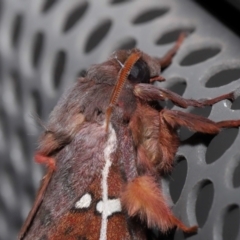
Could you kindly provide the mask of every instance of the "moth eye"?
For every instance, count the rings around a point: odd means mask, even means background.
[[[137,61],[132,68],[128,77],[129,81],[133,83],[150,83],[150,74],[148,66],[145,61],[144,61],[140,59],[140,60]]]

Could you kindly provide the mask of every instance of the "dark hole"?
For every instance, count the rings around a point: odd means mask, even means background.
[[[153,9],[147,10],[144,12],[143,12],[140,14],[133,20],[133,24],[139,24],[143,23],[148,22],[154,19],[162,16],[166,14],[169,10],[168,8],[163,8],[159,9]]]
[[[116,49],[117,50],[122,50],[120,49],[125,50],[131,49],[136,47],[137,41],[135,39],[131,38],[130,38],[126,40],[121,43]]]
[[[59,51],[56,56],[54,68],[53,73],[53,85],[55,89],[59,87],[60,84],[62,79],[61,79],[65,68],[66,60],[66,53],[63,51]]]
[[[202,116],[207,118],[210,115],[212,107],[210,106],[205,106],[207,107],[199,108],[192,108],[189,112],[196,115]],[[181,127],[179,131],[179,136],[181,141],[183,141],[187,139],[193,135],[194,133],[195,132],[191,131],[185,127]]]
[[[180,81],[176,82],[172,84],[168,87],[168,89],[178,94],[178,95],[182,96],[185,91],[186,87],[186,82],[184,81]]]
[[[206,60],[211,58],[218,54],[221,50],[220,48],[214,47],[208,47],[210,48],[205,48],[198,50],[193,51],[183,58],[180,63],[181,66],[190,66],[202,62],[206,61]]]
[[[42,12],[46,12],[54,6],[59,0],[45,0],[45,1],[42,8]]]
[[[23,24],[23,16],[21,15],[17,15],[14,20],[13,24],[12,33],[12,43],[13,47],[16,47],[18,45],[20,38],[22,30]]]
[[[39,92],[37,90],[33,90],[32,93],[33,107],[34,107],[33,111],[35,111],[40,119],[42,118],[42,109],[41,98]]]
[[[169,83],[169,84],[167,88],[168,89],[176,93],[181,96],[183,95],[186,89],[186,84],[185,80],[181,79],[174,79],[176,78],[168,80],[167,81],[171,82],[169,81],[174,81],[173,83]],[[169,100],[166,101],[161,103],[161,106],[165,107],[169,109],[173,108],[176,105]]]
[[[34,67],[37,67],[41,58],[42,54],[43,47],[44,43],[44,37],[43,33],[40,32],[36,34],[34,38],[33,46],[32,59],[32,63]]]
[[[177,159],[177,163],[173,170],[171,174],[170,181],[170,186],[169,184],[170,190],[170,194],[173,201],[175,203],[177,202],[180,196],[185,183],[187,172],[187,162],[185,158],[181,156]]]
[[[233,187],[236,188],[240,186],[240,162],[239,160],[238,164],[235,169],[233,175],[233,180],[232,178],[233,182]]]
[[[15,97],[16,103],[16,104],[20,104],[21,98],[21,85],[20,76],[18,72],[16,71],[12,71],[11,74],[12,83],[13,93]]]
[[[27,160],[28,158],[28,154],[30,149],[29,148],[27,136],[24,130],[22,129],[18,129],[17,131],[17,135],[18,141],[20,145],[21,151],[26,158]]]
[[[223,70],[213,76],[206,82],[205,86],[209,88],[217,87],[225,85],[230,83],[240,78],[240,68],[235,68],[237,69],[231,69]]]
[[[212,205],[214,194],[214,188],[212,182],[208,181],[205,181],[200,188],[199,191],[196,203],[196,210],[195,208],[196,213],[196,217],[199,227],[203,227],[208,217],[208,215]]]
[[[111,4],[117,4],[122,3],[131,2],[131,0],[111,0],[110,3]]]
[[[1,128],[3,135],[3,137],[6,143],[9,138],[10,136],[9,130],[12,128],[10,128],[10,124],[8,120],[7,116],[4,110],[0,108],[0,122]]]
[[[178,29],[171,31],[170,31],[162,35],[156,42],[157,46],[158,45],[168,44],[176,41],[181,33],[185,33],[189,34],[193,32],[196,29],[192,28],[180,28],[182,29]]]
[[[240,218],[240,214],[239,207],[236,205],[232,205],[234,206],[230,206],[227,211],[224,218],[223,231],[223,239],[226,240],[237,240],[237,236],[239,231]]]
[[[235,110],[239,110],[240,108],[240,97],[237,97],[236,100],[234,100],[231,106],[231,109]]]
[[[94,30],[90,35],[88,38],[85,48],[85,53],[89,53],[90,52],[95,48],[96,48],[98,44],[102,41],[109,31],[111,26],[112,25],[111,20],[106,20],[103,22],[97,27]]]
[[[206,153],[206,163],[210,164],[214,162],[218,159],[226,152],[228,148],[230,148],[233,143],[235,140],[238,134],[238,129],[223,129],[218,135],[214,137],[208,146]]]
[[[63,31],[66,32],[70,29],[82,18],[88,7],[88,2],[85,2],[83,3],[79,6],[75,8],[69,13],[65,22],[65,24],[63,28]]]
[[[210,114],[212,109],[212,106],[206,106],[202,108],[193,108],[190,112],[190,113],[205,117],[207,118]]]

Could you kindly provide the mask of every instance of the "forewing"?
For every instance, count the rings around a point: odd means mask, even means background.
[[[59,219],[63,216],[70,212],[78,198],[85,194],[95,178],[99,178],[104,163],[102,150],[104,147],[106,136],[104,127],[96,123],[86,123],[76,135],[70,144],[68,145],[59,152],[56,157],[56,169],[48,186],[41,205],[30,226],[25,239],[40,239],[45,236],[48,240],[48,233],[59,224]]]

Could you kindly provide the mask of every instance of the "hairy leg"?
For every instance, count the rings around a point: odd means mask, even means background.
[[[176,105],[182,108],[186,108],[190,106],[197,107],[211,106],[212,105],[223,100],[229,99],[227,100],[234,101],[240,94],[240,93],[239,89],[236,89],[236,90],[226,94],[210,99],[197,100],[191,99],[186,99],[179,95],[169,90],[161,88],[148,84],[137,84],[134,89],[134,95],[145,101],[154,101],[158,100],[163,101],[170,100]]]
[[[216,134],[223,128],[232,128],[239,127],[240,125],[240,120],[229,120],[217,122],[212,121],[204,117],[196,115],[189,113],[185,113],[180,111],[163,109],[160,113],[161,117],[173,128],[178,128],[176,127],[184,126],[193,131],[205,133],[210,134]]]
[[[158,58],[159,62],[160,65],[162,69],[163,69],[169,66],[171,63],[174,56],[175,55],[182,44],[186,36],[186,34],[185,33],[181,33],[179,37],[175,44],[162,58]]]
[[[124,207],[127,211],[129,216],[133,217],[138,216],[142,221],[146,222],[149,228],[155,227],[159,228],[162,232],[166,232],[172,228],[176,227],[187,233],[192,233],[197,231],[197,226],[189,227],[185,226],[181,221],[174,216],[172,212],[168,206],[164,197],[155,179],[151,176],[144,175],[134,179],[132,182],[128,183],[126,187],[121,196],[121,201]]]

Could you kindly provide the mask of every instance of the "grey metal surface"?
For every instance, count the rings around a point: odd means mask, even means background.
[[[0,240],[15,239],[18,231],[30,208],[42,174],[42,168],[34,163],[32,159],[38,136],[41,131],[36,120],[36,113],[44,121],[64,90],[73,83],[78,75],[92,64],[103,61],[116,48],[136,46],[149,54],[161,56],[170,48],[181,30],[187,30],[191,32],[179,51],[170,67],[163,72],[168,82],[160,85],[171,88],[189,98],[208,98],[217,96],[235,89],[240,85],[240,38],[190,0],[139,0],[131,1],[111,0],[86,1],[74,0],[68,1],[44,0],[0,0],[0,158]],[[200,228],[198,234],[187,237],[177,231],[171,239],[189,239],[194,240],[207,239],[222,240],[240,239],[240,213],[239,209],[240,199],[240,135],[237,129],[226,130],[214,137],[199,135],[194,136],[182,129],[179,134],[184,142],[179,150],[176,167],[172,175],[163,181],[164,192],[169,193],[169,203],[173,205],[174,213],[189,225],[199,224]],[[217,121],[227,119],[240,119],[240,105],[238,99],[233,105],[228,101],[223,101],[210,108],[197,112]]]

